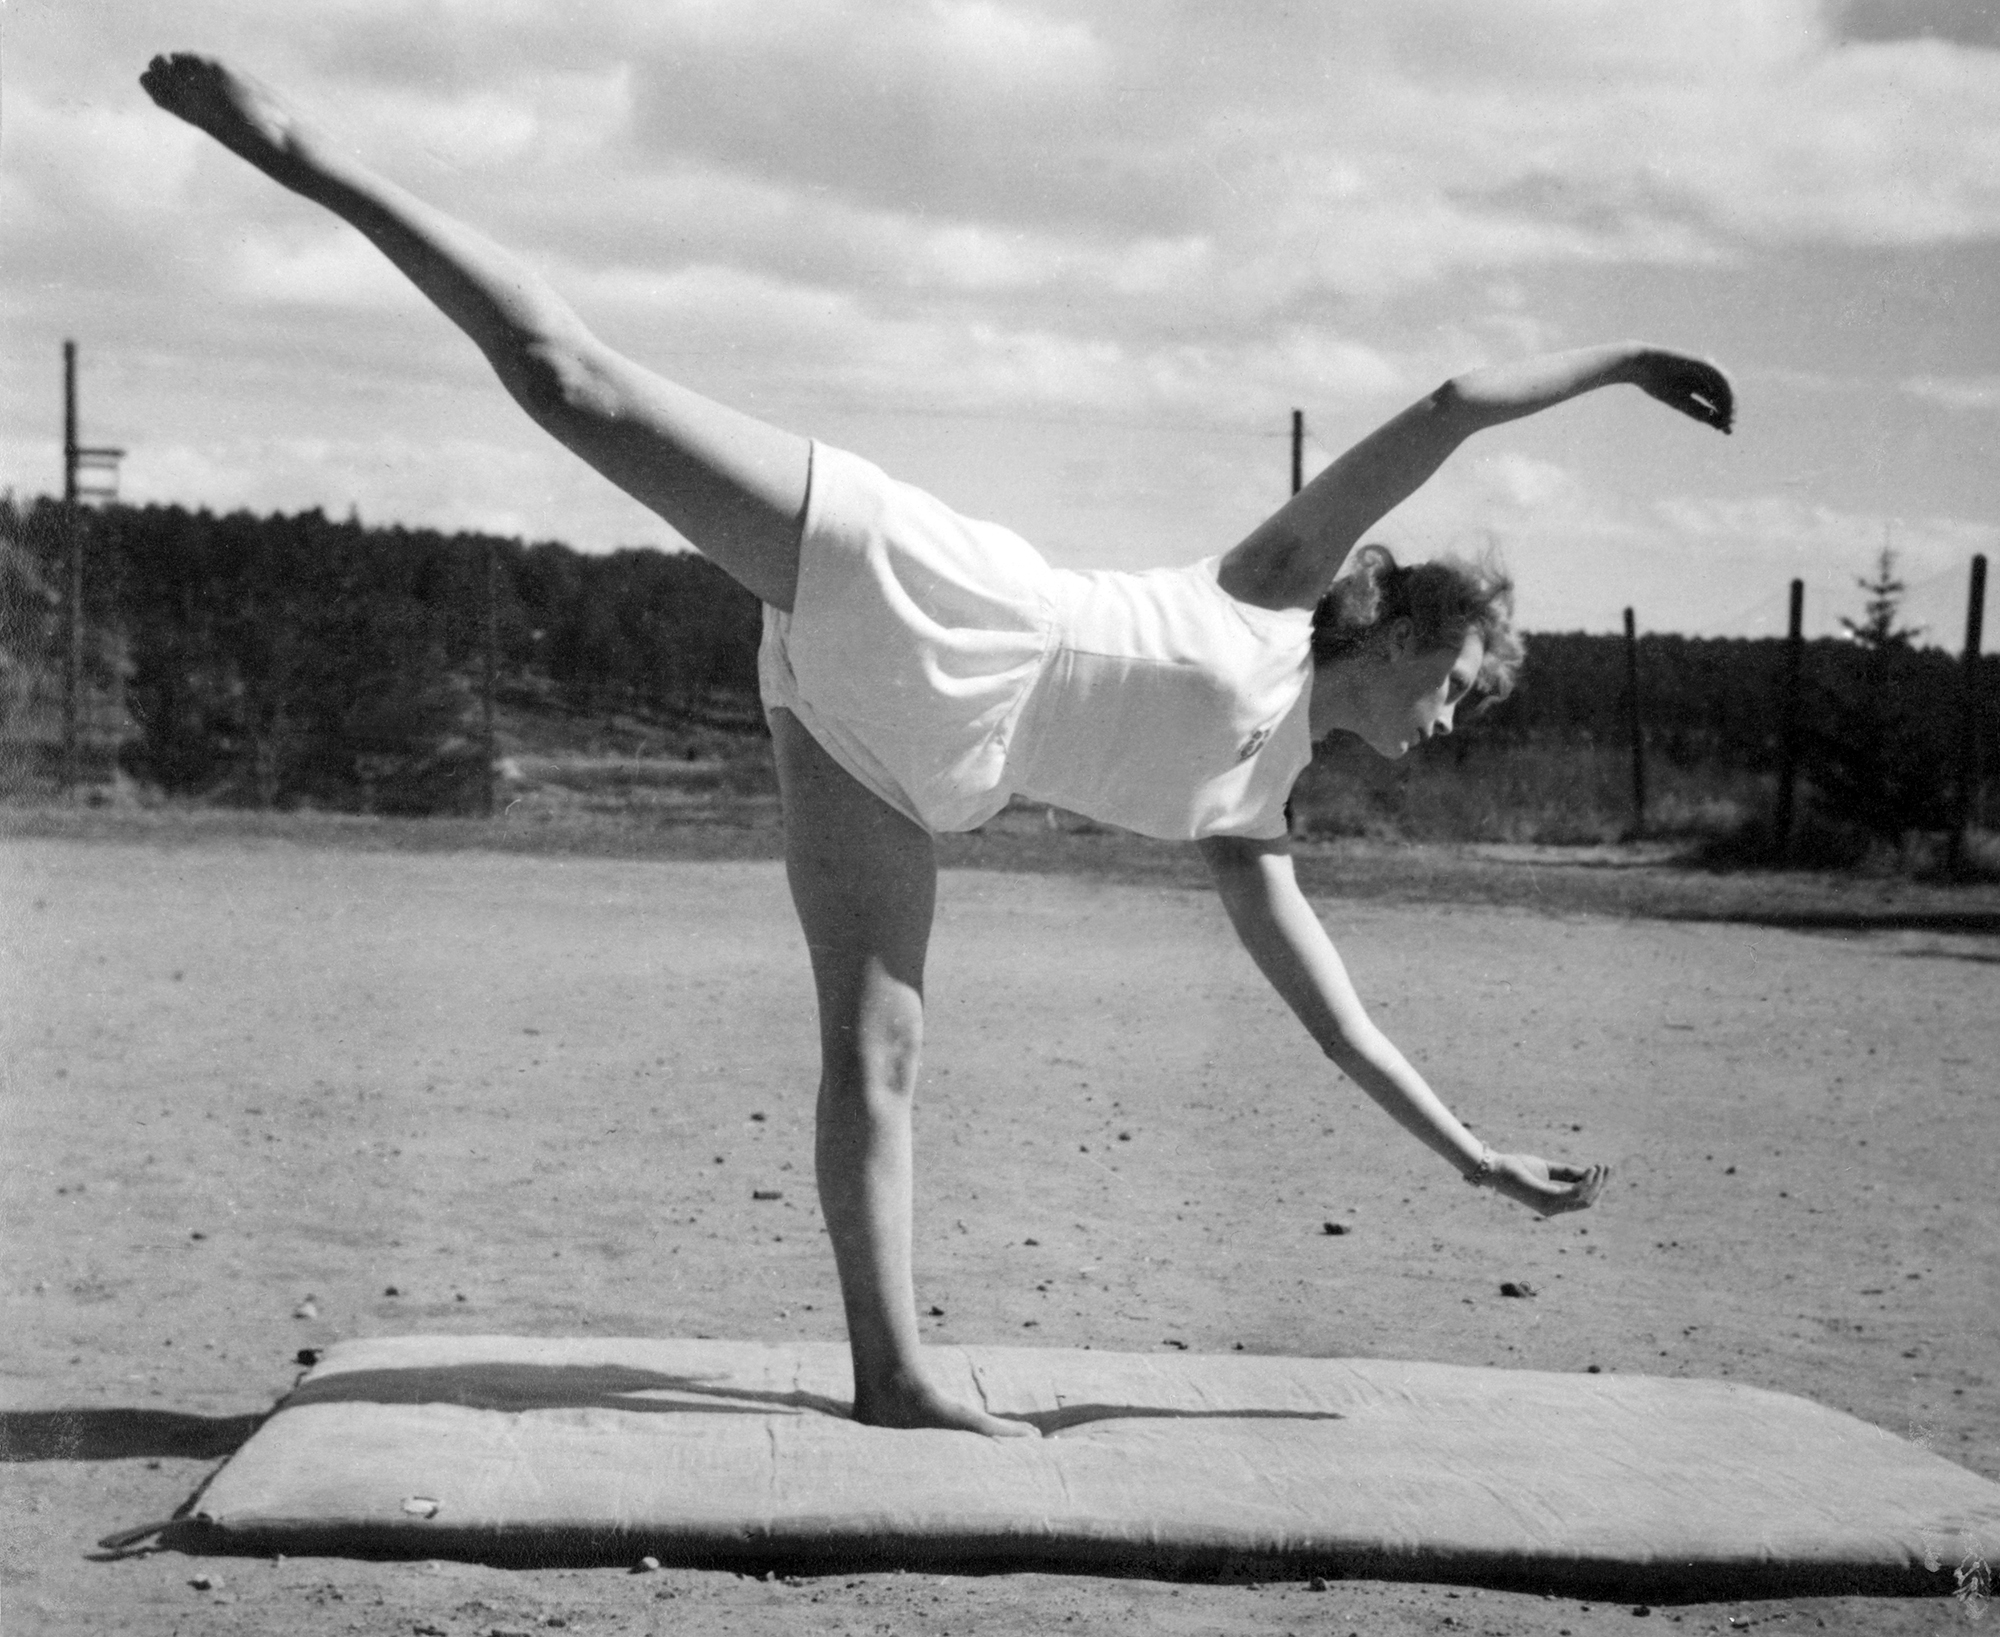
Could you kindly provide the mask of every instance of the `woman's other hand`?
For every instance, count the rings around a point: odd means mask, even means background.
[[[1658,401],[1726,434],[1732,430],[1734,411],[1733,390],[1728,379],[1719,368],[1701,359],[1649,346],[1640,350],[1629,369],[1631,382]]]
[[[1534,1155],[1494,1154],[1487,1185],[1544,1216],[1584,1209],[1593,1204],[1610,1174],[1610,1167],[1600,1164],[1583,1168],[1549,1163]]]

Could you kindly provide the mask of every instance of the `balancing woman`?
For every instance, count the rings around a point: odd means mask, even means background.
[[[1714,366],[1657,348],[1622,343],[1485,369],[1452,380],[1363,439],[1228,553],[1179,569],[1133,574],[1060,572],[1007,530],[963,518],[856,457],[771,427],[646,371],[602,344],[544,281],[499,247],[361,166],[258,83],[198,55],[155,58],[141,82],[157,103],[364,234],[473,341],[535,422],[666,521],[764,603],[760,674],[782,792],[789,883],[810,951],[822,1037],[815,1168],[846,1307],[858,1421],[1020,1436],[1033,1430],[947,1400],[924,1379],[912,1284],[911,1108],[923,1023],[923,972],[935,896],[934,833],[978,827],[1017,794],[1157,837],[1197,842],[1243,944],[1328,1056],[1406,1129],[1465,1176],[1546,1215],[1590,1206],[1607,1174],[1491,1150],[1471,1135],[1366,1015],[1335,950],[1296,884],[1286,844],[1285,799],[1319,737],[1346,728],[1390,758],[1451,725],[1469,695],[1504,695],[1521,658],[1506,580],[1451,561],[1401,569],[1376,545],[1337,577],[1364,531],[1421,486],[1468,434],[1622,382],[1707,425],[1730,430],[1732,389]]]

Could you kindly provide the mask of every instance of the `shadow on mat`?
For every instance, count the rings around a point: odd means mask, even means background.
[[[650,1414],[822,1414],[844,1420],[852,1418],[849,1403],[802,1391],[766,1392],[715,1384],[720,1379],[667,1374],[614,1364],[570,1365],[487,1362],[419,1368],[352,1370],[306,1380],[280,1404],[282,1410],[323,1403],[442,1404],[513,1413],[540,1409],[595,1408]],[[1009,1416],[1050,1436],[1086,1424],[1117,1419],[1230,1420],[1340,1420],[1339,1413],[1261,1409],[1185,1410],[1140,1405],[1078,1404],[1042,1412]]]
[[[214,1418],[176,1412],[131,1408],[0,1411],[0,1463],[158,1458],[214,1459],[229,1456],[243,1445],[267,1417],[261,1414]]]
[[[714,1385],[719,1379],[667,1374],[613,1364],[567,1365],[485,1362],[422,1368],[352,1370],[306,1380],[282,1401],[280,1410],[321,1403],[446,1404],[507,1412],[565,1408],[599,1408],[641,1413],[766,1415],[775,1411],[814,1412],[847,1419],[848,1403],[803,1391],[768,1392]]]
[[[1045,1435],[1051,1436],[1074,1427],[1104,1421],[1128,1419],[1184,1420],[1231,1420],[1335,1421],[1345,1419],[1341,1413],[1328,1411],[1294,1411],[1266,1409],[1214,1410],[1184,1410],[1152,1406],[1084,1404],[1065,1406],[1056,1410],[1005,1417],[1034,1425]]]

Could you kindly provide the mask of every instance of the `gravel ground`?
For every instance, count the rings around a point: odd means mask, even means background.
[[[879,1575],[765,1582],[724,1575],[98,1554],[99,1536],[170,1514],[293,1381],[297,1352],[343,1336],[429,1331],[838,1337],[838,1302],[809,1179],[813,1028],[804,954],[776,864],[383,848],[223,831],[0,840],[4,1231],[0,1609],[7,1632],[760,1632],[1594,1632],[1630,1629],[1632,1607],[1391,1583],[1181,1585],[1084,1577]],[[1214,899],[1165,869],[1106,878],[954,868],[942,884],[919,1132],[919,1295],[939,1340],[1427,1358],[1459,1363],[1724,1377],[1817,1398],[2000,1479],[2000,1215],[1989,1164],[1999,943],[1977,915],[1779,913],[1727,923],[1580,912],[1557,892],[1531,907],[1340,891],[1335,866],[1305,872],[1377,1018],[1490,1142],[1618,1167],[1596,1212],[1546,1223],[1462,1185],[1331,1072],[1236,948]],[[1968,1626],[1980,1608],[1951,1601],[1813,1599],[1655,1608],[1647,1617],[1697,1630],[1928,1632]]]

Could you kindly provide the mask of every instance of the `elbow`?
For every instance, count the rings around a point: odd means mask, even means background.
[[[511,395],[539,423],[546,425],[583,415],[604,414],[610,394],[608,380],[593,355],[595,347],[586,340],[538,335],[516,338],[494,365]]]
[[[1323,1054],[1334,1066],[1351,1079],[1360,1080],[1365,1069],[1382,1061],[1390,1048],[1387,1040],[1357,1004],[1352,1015],[1335,1015],[1327,1034],[1318,1041]]]

